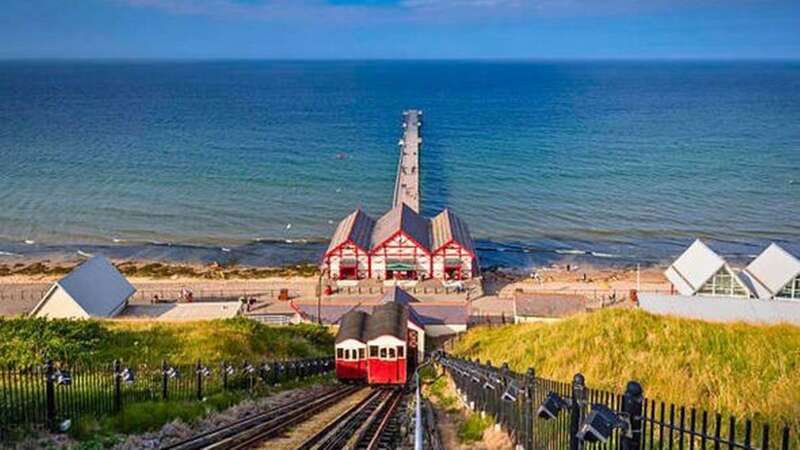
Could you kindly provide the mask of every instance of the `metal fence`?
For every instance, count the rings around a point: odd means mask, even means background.
[[[798,430],[791,431],[788,425],[773,427],[766,423],[757,426],[750,420],[740,420],[722,415],[647,399],[640,384],[634,381],[629,382],[624,393],[616,393],[588,388],[582,375],[577,374],[570,384],[536,377],[532,368],[525,374],[512,373],[505,364],[497,369],[491,365],[439,354],[436,359],[451,375],[462,399],[474,409],[490,415],[508,432],[518,449],[531,450],[583,449],[662,450],[787,450],[800,448],[796,435]]]
[[[105,367],[58,366],[49,361],[43,365],[21,369],[0,369],[0,438],[11,429],[22,427],[57,429],[66,420],[74,420],[82,416],[96,416],[121,412],[126,404],[173,400],[201,401],[207,396],[231,391],[256,392],[264,388],[285,382],[309,377],[332,371],[334,367],[332,358],[318,358],[281,361],[270,361],[255,365],[245,362],[236,364],[223,362],[208,366],[199,361],[194,364],[171,365],[166,360],[159,366],[124,367],[119,361]]]

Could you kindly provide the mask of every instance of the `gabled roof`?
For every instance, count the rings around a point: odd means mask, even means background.
[[[752,289],[759,298],[769,298],[773,297],[781,291],[786,285],[800,275],[800,260],[773,242],[755,259],[751,262],[742,273],[749,279]]]
[[[402,204],[390,210],[377,220],[372,233],[372,250],[381,245],[399,231],[401,231],[409,237],[417,242],[428,252],[430,248],[430,242],[429,221],[417,213],[406,204]]]
[[[351,213],[340,222],[332,238],[326,253],[326,255],[348,241],[352,242],[362,250],[368,252],[372,246],[371,237],[375,223],[374,219],[368,216],[359,209]]]
[[[693,295],[720,269],[726,265],[725,260],[703,243],[699,238],[665,270],[665,275],[681,295]]]
[[[353,339],[361,342],[365,342],[364,337],[369,316],[366,312],[358,310],[351,310],[342,316],[337,334],[335,339],[335,343],[339,343],[349,339]]]
[[[416,303],[410,307],[416,314],[422,326],[433,325],[467,325],[469,316],[467,306],[462,304],[436,304]]]
[[[397,286],[392,286],[381,298],[379,303],[383,304],[386,303],[398,303],[404,305],[408,305],[412,303],[419,303],[419,300],[414,297],[403,289]]]
[[[431,229],[432,251],[435,252],[444,246],[451,242],[455,242],[468,252],[474,256],[474,250],[471,237],[466,223],[454,214],[449,209],[445,209],[431,220]]]
[[[135,293],[135,289],[107,258],[98,255],[91,258],[74,269],[67,275],[58,281],[54,285],[32,311],[30,315],[35,315],[51,297],[57,289],[62,289],[91,317],[110,317],[119,312],[127,299]]]
[[[409,307],[396,303],[385,303],[374,307],[371,317],[368,319],[367,324],[365,340],[368,341],[386,335],[393,336],[405,342],[407,334],[409,315]]]

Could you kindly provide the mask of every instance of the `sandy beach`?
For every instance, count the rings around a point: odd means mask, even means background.
[[[242,297],[252,297],[265,304],[274,302],[281,289],[288,289],[290,297],[299,301],[315,300],[319,278],[313,266],[291,266],[279,268],[235,266],[227,267],[214,264],[170,264],[148,261],[121,261],[116,263],[138,291],[130,302],[137,304],[149,303],[156,295],[160,299],[176,299],[183,288],[190,290],[197,300],[236,300]],[[669,286],[660,267],[642,268],[637,277],[636,267],[599,267],[562,264],[539,268],[532,272],[496,270],[483,272],[484,295],[480,298],[470,298],[475,308],[483,312],[500,313],[508,310],[509,301],[518,295],[537,293],[557,293],[585,295],[588,299],[621,298],[639,286],[641,291],[669,291]],[[28,262],[20,266],[0,265],[0,316],[14,316],[28,312],[52,284],[71,270],[74,264],[52,264],[46,261]],[[341,300],[334,295],[327,301],[352,300],[359,296],[340,294]],[[446,295],[437,295],[435,300],[447,300]],[[370,298],[376,296],[365,292],[361,297]],[[453,300],[464,299],[462,294]]]

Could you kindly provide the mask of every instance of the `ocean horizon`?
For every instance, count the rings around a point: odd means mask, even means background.
[[[18,259],[70,257],[101,252],[115,258],[199,262],[236,262],[255,266],[317,261],[338,220],[357,207],[376,218],[390,207],[398,154],[402,110],[423,109],[421,166],[423,214],[431,216],[447,206],[468,222],[483,265],[525,268],[565,259],[596,264],[660,263],[676,256],[696,237],[707,239],[724,255],[746,261],[772,241],[800,253],[800,61],[751,61],[541,61],[391,60],[377,61],[171,61],[64,60],[60,61],[0,61],[0,264]]]

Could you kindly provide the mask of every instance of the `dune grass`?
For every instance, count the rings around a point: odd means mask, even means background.
[[[144,364],[155,365],[166,359],[173,363],[190,363],[200,359],[204,361],[241,360],[260,361],[266,359],[323,356],[332,353],[333,338],[328,329],[312,325],[300,325],[284,327],[271,327],[243,318],[198,322],[166,323],[156,322],[96,321],[53,320],[23,318],[13,319],[0,319],[0,365],[24,366],[40,364],[45,356],[60,362],[83,363],[109,363],[115,359],[121,359],[127,364]]]
[[[720,324],[652,315],[640,310],[609,309],[585,314],[551,324],[523,324],[492,328],[478,328],[471,330],[455,344],[454,353],[484,361],[491,360],[494,366],[507,361],[513,370],[522,371],[533,366],[538,376],[563,381],[570,381],[575,373],[583,373],[590,387],[619,392],[623,391],[626,381],[634,379],[641,382],[648,398],[771,422],[786,422],[800,430],[800,327],[786,325],[762,326],[743,324]]]

